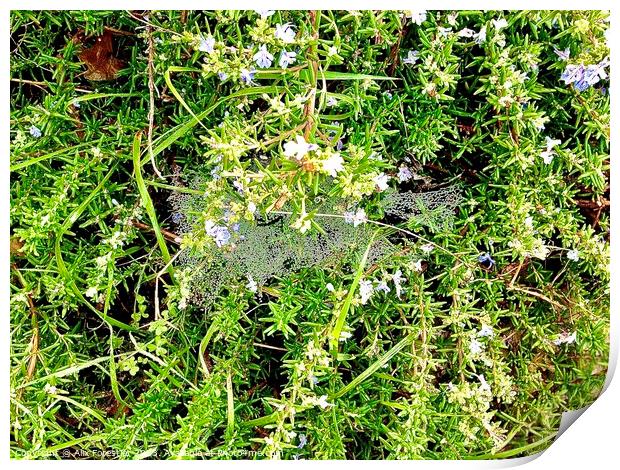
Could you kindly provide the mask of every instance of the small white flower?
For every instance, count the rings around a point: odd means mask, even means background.
[[[386,190],[389,186],[388,187],[388,182],[390,178],[387,174],[383,173],[381,173],[373,179],[379,191],[382,191]]]
[[[340,335],[339,340],[341,342],[343,342],[352,337],[352,335],[350,332],[346,331],[342,331]]]
[[[567,258],[575,262],[579,260],[580,256],[580,254],[578,250],[577,249],[573,249],[567,252]]]
[[[406,278],[402,277],[402,272],[399,268],[392,276],[392,281],[394,284],[397,298],[401,298],[402,287],[401,284],[406,281]]]
[[[253,10],[260,15],[262,19],[265,19],[271,16],[275,13],[275,10]]]
[[[330,292],[334,292],[335,290],[335,289],[332,283],[327,283],[325,287],[326,287],[326,289]]]
[[[498,31],[508,26],[506,19],[502,18],[498,20],[492,20],[494,27]]]
[[[248,282],[245,287],[249,290],[254,293],[257,292],[258,287],[256,282],[253,280],[252,276],[248,276]]]
[[[477,334],[478,337],[492,337],[494,334],[492,327],[489,326],[485,324],[483,324],[480,330]]]
[[[338,54],[338,50],[336,46],[330,46],[328,50],[328,57],[330,57]]]
[[[555,139],[549,138],[551,137],[546,136],[546,146],[547,150],[551,150],[556,146],[561,144],[561,140]]]
[[[486,42],[487,37],[486,30],[486,26],[483,26],[479,31],[479,32],[474,34],[473,36],[474,40],[477,44],[481,44],[485,42]]]
[[[29,128],[29,132],[33,137],[38,138],[39,138],[42,136],[42,132],[41,131],[37,126],[33,125]]]
[[[554,156],[554,152],[549,150],[543,150],[540,155],[542,158],[544,163],[547,165],[551,164],[553,160]]]
[[[429,243],[422,245],[420,248],[423,252],[427,254],[431,253],[434,249],[434,245],[430,243]]]
[[[323,409],[325,409],[330,406],[333,406],[333,404],[328,403],[327,400],[327,395],[322,395],[315,403]]]
[[[308,152],[313,151],[318,149],[318,145],[307,143],[302,135],[297,136],[295,141],[289,141],[284,144],[284,155],[288,157],[293,157],[297,160],[301,160]]]
[[[491,391],[491,389],[483,374],[482,374],[477,375],[477,376],[481,384],[480,386],[480,390],[483,391]]]
[[[354,213],[350,211],[344,213],[345,222],[352,224],[356,227],[361,224],[367,222],[367,217],[365,212],[363,208],[358,208],[356,212]]]
[[[326,101],[327,106],[332,107],[336,106],[338,104],[338,100],[334,97],[331,96],[327,98],[327,103]]]
[[[44,391],[49,394],[56,394],[57,392],[57,387],[49,384],[50,383],[46,383],[44,387]]]
[[[281,53],[279,60],[279,64],[281,68],[286,68],[290,65],[294,64],[296,61],[296,52],[288,52],[284,49]]]
[[[342,157],[341,157],[339,153],[334,153],[328,159],[321,161],[323,171],[324,171],[333,177],[336,177],[338,172],[345,170],[343,166],[344,161]]]
[[[390,292],[391,290],[385,281],[382,281],[378,283],[379,284],[375,287],[375,291],[380,292],[380,291],[386,293],[386,294]]]
[[[414,24],[421,25],[427,18],[427,14],[426,10],[412,10],[408,12],[408,15],[411,19]]]
[[[373,285],[371,281],[367,280],[362,280],[359,284],[359,292],[361,300],[359,301],[363,304],[366,304],[370,297],[372,296],[373,292]]]
[[[257,208],[257,207],[255,203],[250,201],[248,204],[247,209],[250,213],[254,214],[256,212]]]
[[[458,36],[461,37],[470,38],[474,36],[475,32],[475,31],[472,30],[467,28],[464,28],[458,32]]]
[[[89,298],[91,299],[95,299],[98,295],[98,291],[96,287],[91,286],[85,291],[84,295]]]
[[[417,272],[422,272],[422,259],[418,259],[415,263],[412,264],[412,269]]]
[[[533,227],[533,217],[531,216],[527,216],[524,221],[524,225],[529,229],[532,229]]]
[[[470,353],[475,355],[476,354],[481,353],[484,349],[484,345],[479,341],[475,338],[471,338],[469,346]]]
[[[293,228],[299,230],[302,234],[309,230],[311,227],[311,219],[306,216],[309,214],[304,213],[299,216],[299,218],[290,226]]]
[[[576,332],[570,333],[564,333],[566,332],[559,334],[558,338],[553,341],[553,345],[554,344],[558,346],[562,344],[571,344],[575,342],[576,340]]]

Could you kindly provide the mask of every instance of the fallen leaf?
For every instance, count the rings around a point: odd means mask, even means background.
[[[103,34],[95,39],[95,44],[90,48],[84,50],[78,55],[79,59],[85,63],[87,67],[87,71],[85,72],[85,76],[88,80],[95,81],[105,81],[115,79],[118,73],[122,68],[124,63],[113,55],[113,33],[106,29]]]

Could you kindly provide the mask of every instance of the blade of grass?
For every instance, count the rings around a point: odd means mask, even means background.
[[[339,341],[341,334],[348,312],[351,308],[353,297],[363,274],[367,259],[375,237],[371,237],[370,241],[357,268],[356,274],[347,296],[339,312],[329,340],[331,353],[335,359],[337,358]]]
[[[330,397],[331,398],[338,398],[345,394],[356,387],[378,370],[409,344],[413,341],[416,335],[410,334],[403,339],[383,355],[369,367],[365,371],[360,374],[348,384]]]
[[[132,151],[135,177],[142,203],[148,215],[161,252],[163,261],[168,264],[167,270],[173,282],[175,281],[173,264],[169,264],[171,259],[165,239],[161,232],[154,206],[143,178],[141,168],[142,164],[140,158],[141,131],[134,138]]]

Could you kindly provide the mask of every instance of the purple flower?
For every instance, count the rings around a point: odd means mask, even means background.
[[[483,253],[478,256],[478,262],[484,266],[487,269],[491,268],[495,263],[495,262],[491,256],[487,253]]]
[[[257,65],[261,68],[266,68],[270,67],[272,63],[274,58],[272,54],[267,50],[267,46],[263,44],[259,49],[259,50],[253,57],[253,59]]]
[[[290,65],[295,63],[296,59],[296,52],[288,52],[284,49],[281,53],[279,60],[279,64],[281,68],[286,68]]]
[[[254,68],[249,69],[251,70],[243,69],[241,69],[240,74],[240,78],[243,83],[247,85],[252,84],[256,72]]]
[[[299,440],[298,449],[302,449],[306,444],[307,443],[307,439],[305,434],[300,434],[299,436]]]
[[[412,179],[413,178],[413,174],[409,168],[405,166],[401,166],[399,169],[397,177],[398,177],[399,182],[406,182]]]
[[[228,75],[224,72],[221,71],[217,73],[218,77],[222,82],[228,78]]]

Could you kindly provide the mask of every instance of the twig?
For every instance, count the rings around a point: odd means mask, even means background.
[[[167,230],[160,228],[160,231],[166,240],[167,240],[178,245],[181,241],[181,238],[176,234]],[[150,226],[144,223],[131,219],[129,222],[129,224],[141,230],[153,233],[154,229]]]
[[[49,87],[49,84],[46,82],[29,80],[17,78],[11,78],[11,81],[16,83],[32,85],[40,88],[44,90]],[[74,88],[75,91],[77,91],[85,93],[92,93],[92,90],[88,90],[80,88]]]
[[[149,23],[146,28],[148,41],[148,65],[147,69],[148,73],[149,103],[149,109],[148,118],[149,122],[147,138],[147,146],[151,164],[156,175],[161,179],[165,179],[161,173],[157,168],[153,152],[153,141],[152,137],[154,120],[155,103],[154,102],[154,93],[155,89],[154,82],[154,67],[153,63],[154,59],[154,50],[153,29],[151,24]]]

